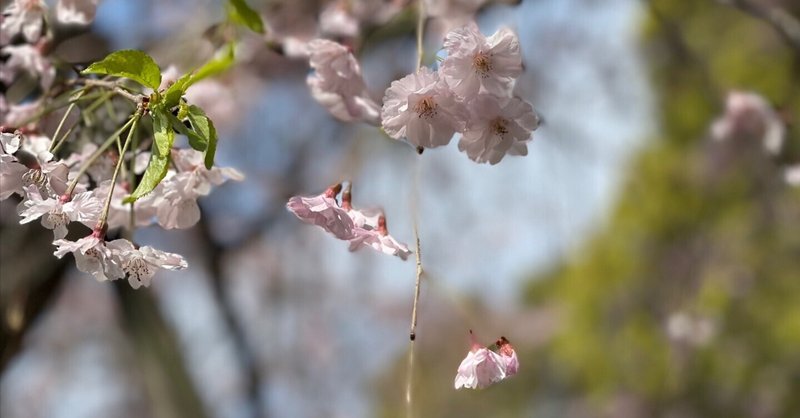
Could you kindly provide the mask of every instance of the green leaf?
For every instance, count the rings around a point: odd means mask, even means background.
[[[193,78],[192,74],[188,73],[182,76],[166,89],[163,95],[163,102],[166,109],[170,109],[179,104],[181,98],[185,93],[189,86],[193,83],[192,78]]]
[[[208,118],[200,107],[191,104],[188,108],[188,117],[194,131],[204,139],[206,144],[204,159],[205,165],[207,169],[210,169],[213,165],[218,139],[216,131],[212,121]]]
[[[161,76],[160,69],[153,59],[148,55],[141,51],[135,50],[119,50],[111,53],[102,60],[92,64],[81,72],[83,74],[102,74],[131,79],[145,86],[156,90],[160,86]]]
[[[153,122],[154,140],[152,148],[152,153],[150,161],[141,181],[131,195],[125,198],[124,203],[130,203],[135,201],[154,190],[157,185],[163,180],[167,173],[170,157],[170,153],[174,140],[175,135],[169,119],[170,114],[164,107],[159,106],[150,109]]]
[[[243,0],[229,0],[229,15],[232,20],[245,26],[256,33],[263,34],[264,32],[264,27],[263,22],[259,14],[247,5],[247,3]]]
[[[179,118],[170,113],[168,115],[172,124],[172,128],[189,139],[189,145],[194,149],[202,152],[206,150],[208,139],[200,135],[192,129],[189,129],[184,123],[180,117],[181,115],[181,111],[179,111]],[[182,110],[188,108],[185,106],[181,106]],[[183,119],[187,118],[184,114]]]
[[[190,81],[189,85],[206,78],[215,76],[225,71],[234,64],[234,43],[231,42],[224,47],[226,49],[195,71]]]

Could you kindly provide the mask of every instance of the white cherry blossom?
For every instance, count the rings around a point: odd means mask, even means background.
[[[379,121],[380,107],[370,98],[362,76],[360,66],[351,52],[344,46],[332,41],[323,39],[315,39],[308,43],[309,64],[316,71],[307,77],[307,82],[315,99],[324,106],[337,118],[344,121],[362,121],[377,125]]]
[[[474,389],[482,389],[502,380],[506,377],[505,368],[505,360],[498,354],[485,347],[473,347],[464,359],[459,366],[456,378],[454,383],[455,389],[465,388]]]
[[[43,0],[12,0],[2,12],[2,21],[0,21],[0,45],[6,45],[18,34],[22,34],[26,41],[30,43],[37,42],[42,33],[44,14],[47,8]]]
[[[41,54],[39,50],[36,46],[27,44],[10,45],[0,48],[0,55],[7,56],[7,60],[0,69],[0,80],[7,85],[11,85],[16,80],[20,73],[26,72],[34,78],[39,80],[39,84],[44,91],[49,90],[55,78],[55,69],[49,60]]]
[[[56,14],[56,18],[61,24],[70,25],[88,25],[92,23],[95,17],[97,6],[100,0],[58,0],[55,8]]]
[[[106,243],[106,247],[110,250],[111,256],[127,278],[130,285],[133,289],[137,289],[142,286],[147,287],[150,285],[152,278],[159,269],[174,270],[172,271],[186,269],[188,265],[184,258],[177,254],[165,252],[148,246],[144,246],[138,249],[129,241],[125,239],[118,239]]]
[[[447,85],[430,69],[423,67],[418,72],[410,74],[399,80],[393,81],[385,93],[381,116],[383,129],[391,137],[395,139],[405,138],[415,147],[432,148],[448,144],[455,132],[463,131],[468,113],[464,105],[458,102],[456,97]]]
[[[456,93],[462,97],[471,97],[482,91],[498,96],[506,96],[510,95],[514,80],[522,71],[522,62],[518,38],[514,32],[507,28],[502,28],[487,38],[480,32],[476,24],[472,22],[447,34],[443,45],[448,54],[441,66],[442,76]]]
[[[66,254],[72,252],[75,258],[77,268],[81,271],[92,275],[96,280],[101,281],[115,280],[124,277],[124,273],[121,267],[115,259],[110,249],[107,248],[105,240],[100,238],[101,234],[95,231],[89,236],[82,238],[77,241],[72,241],[61,239],[54,241],[53,244],[57,247],[54,253],[56,257],[61,258]]]
[[[20,204],[21,225],[40,218],[43,226],[49,229],[53,230],[55,239],[60,239],[65,237],[67,233],[67,223],[72,222],[79,222],[89,227],[94,227],[98,220],[103,204],[102,200],[98,199],[90,192],[77,193],[69,200],[64,196],[54,196],[43,198],[36,187],[31,185],[25,188],[27,199]]]
[[[500,98],[487,94],[480,94],[470,105],[471,119],[458,144],[459,150],[466,152],[471,159],[479,163],[497,164],[507,153],[515,155],[527,155],[527,148],[526,143],[530,141],[532,131],[538,127],[538,117],[530,104],[517,98]]]
[[[770,154],[778,154],[782,147],[785,135],[785,124],[769,103],[761,96],[755,93],[738,91],[732,91],[727,95],[725,113],[712,124],[711,135],[714,140],[721,141],[739,138],[747,139],[752,138],[761,141],[765,150]]]

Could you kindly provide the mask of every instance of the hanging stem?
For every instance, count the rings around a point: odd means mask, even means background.
[[[85,174],[88,169],[106,150],[111,144],[113,144],[122,132],[133,124],[135,120],[138,121],[139,113],[138,113],[132,118],[105,140],[105,141],[83,164],[78,173],[70,184],[65,194],[67,195],[71,195],[75,188],[80,178]]]
[[[416,38],[417,44],[417,54],[416,71],[418,71],[421,67],[424,55],[424,44],[423,46],[425,15],[424,4],[424,0],[421,0],[417,2],[418,13],[417,14]]]
[[[124,155],[136,131],[141,114],[141,111],[137,111],[130,122],[131,126],[123,146],[112,176],[111,183],[104,207],[98,221],[98,226],[102,227],[105,225],[108,215],[113,194],[116,184],[117,177],[124,162]]]

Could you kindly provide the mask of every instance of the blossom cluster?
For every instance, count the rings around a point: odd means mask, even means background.
[[[360,210],[352,207],[351,185],[349,183],[343,192],[342,184],[335,184],[319,195],[309,197],[295,196],[290,198],[287,204],[287,209],[297,216],[301,221],[320,227],[340,240],[349,241],[349,251],[355,251],[365,247],[406,260],[411,253],[406,245],[399,242],[388,233],[385,216],[382,211],[375,209]],[[338,204],[337,197],[342,192],[342,204]]]
[[[195,224],[200,215],[196,200],[210,192],[212,186],[219,185],[229,179],[241,180],[243,175],[234,169],[214,167],[207,170],[202,161],[202,153],[189,149],[173,150],[171,158],[174,168],[169,169],[166,177],[153,192],[133,203],[124,203],[123,199],[129,192],[126,182],[112,183],[113,171],[102,168],[99,156],[118,161],[121,157],[111,152],[97,153],[97,147],[90,143],[79,153],[73,153],[59,161],[50,150],[53,141],[41,134],[26,134],[16,131],[0,133],[0,201],[16,195],[21,197],[18,210],[22,225],[39,219],[44,227],[53,230],[56,256],[60,258],[69,253],[73,253],[78,269],[102,281],[127,278],[132,287],[148,286],[157,269],[179,270],[187,267],[186,261],[179,255],[161,251],[148,246],[137,247],[127,239],[105,240],[106,231],[130,226],[139,227],[157,224],[166,229],[187,228]],[[74,241],[66,239],[70,223],[81,224],[92,229],[88,234]],[[147,157],[149,153],[142,151],[136,156],[124,154],[123,159]]]
[[[478,343],[470,330],[471,349],[459,366],[454,383],[455,389],[466,388],[481,389],[515,375],[519,368],[519,362],[514,348],[505,337],[500,337],[493,346],[493,350]]]
[[[474,22],[447,33],[443,44],[447,54],[437,71],[426,67],[393,82],[384,94],[379,117],[375,114],[378,104],[369,97],[359,65],[353,54],[344,46],[330,40],[318,39],[308,43],[309,65],[315,70],[307,79],[313,97],[339,119],[345,121],[361,121],[380,125],[386,134],[395,139],[403,139],[420,150],[448,145],[456,133],[460,134],[458,148],[478,163],[498,164],[505,155],[527,155],[527,144],[539,123],[539,119],[531,104],[513,95],[514,82],[522,71],[522,60],[517,36],[509,28],[503,28],[487,38],[479,30]]]

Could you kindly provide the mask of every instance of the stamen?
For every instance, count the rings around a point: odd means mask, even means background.
[[[434,117],[438,112],[438,105],[432,96],[426,96],[417,102],[413,109],[413,111],[417,113],[419,118],[424,118],[429,119]]]
[[[493,67],[491,59],[491,55],[481,51],[476,53],[473,57],[473,66],[478,74],[483,78],[488,78]]]
[[[498,117],[490,122],[490,129],[494,134],[502,137],[506,135],[509,131],[507,127],[508,122],[505,118]]]

